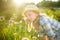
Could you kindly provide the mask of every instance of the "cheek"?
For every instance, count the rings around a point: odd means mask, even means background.
[[[27,20],[30,20],[31,18],[32,17],[27,17]]]
[[[35,20],[36,18],[36,16],[34,14],[32,17],[32,20]]]
[[[32,16],[32,19],[36,19],[36,16]]]

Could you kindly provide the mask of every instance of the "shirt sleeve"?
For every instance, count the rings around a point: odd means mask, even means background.
[[[49,19],[51,23],[52,28],[55,30],[59,30],[60,28],[60,22],[56,21],[58,20],[50,19],[49,17]]]
[[[44,27],[46,28],[47,35],[50,36],[50,37],[55,35],[52,29],[51,24],[49,21],[50,21],[49,18],[47,18],[43,16],[43,17],[40,18],[40,24]]]

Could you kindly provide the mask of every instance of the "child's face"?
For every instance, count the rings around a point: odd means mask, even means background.
[[[31,22],[32,22],[36,19],[37,15],[36,13],[32,11],[28,11],[27,13],[26,11],[26,16],[28,21]]]

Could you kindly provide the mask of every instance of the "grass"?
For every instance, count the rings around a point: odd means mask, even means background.
[[[23,40],[25,38],[28,40],[29,39],[29,40],[35,40],[33,38],[34,35],[36,37],[36,40],[41,40],[41,38],[40,37],[38,37],[38,33],[37,32],[34,32],[34,31],[28,32],[27,27],[28,27],[28,23],[24,21],[21,21],[21,22],[9,22],[8,20],[3,20],[3,21],[0,21],[0,23],[1,25],[0,26],[2,26],[2,28],[0,28],[0,40]],[[6,22],[4,23],[4,22]],[[6,23],[6,24],[5,24]]]

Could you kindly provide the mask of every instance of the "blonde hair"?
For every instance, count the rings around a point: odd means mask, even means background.
[[[34,23],[35,29],[35,30],[39,31],[40,24],[39,20],[40,22],[40,14],[35,20],[33,23]]]

